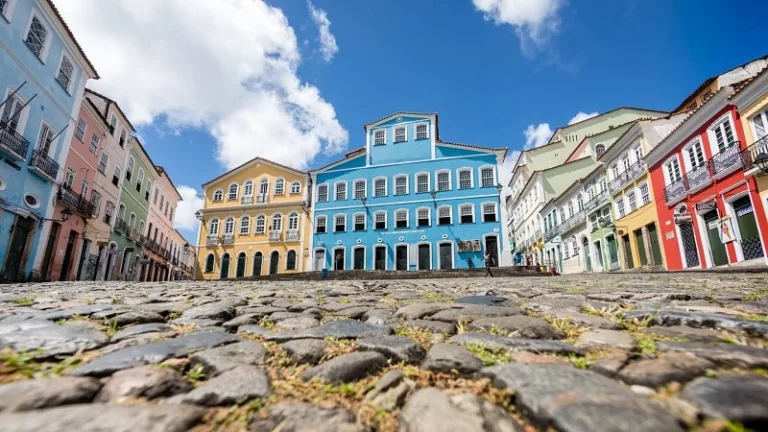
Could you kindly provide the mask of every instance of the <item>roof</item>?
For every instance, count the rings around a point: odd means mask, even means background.
[[[225,177],[238,170],[243,168],[248,165],[258,160],[276,166],[292,171],[296,173],[306,175],[307,172],[290,167],[265,158],[257,156],[234,168],[221,174],[213,179],[206,182],[202,184],[203,189],[208,185]]]
[[[421,112],[399,111],[395,112],[371,122],[364,124],[364,130],[366,130],[368,126],[378,123],[391,117],[402,115],[406,115],[429,116],[433,116],[431,115],[437,116],[437,112],[429,113]]]
[[[183,198],[177,189],[170,176],[167,172],[164,167],[160,166],[155,166],[156,171],[161,175],[165,175],[170,183],[174,190],[177,194],[180,200],[183,200]]]
[[[157,171],[157,167],[152,160],[148,153],[139,139],[139,138],[134,135],[131,135],[131,139],[135,140],[142,152],[145,156],[149,162],[152,167]]]
[[[608,114],[624,109],[628,110],[641,111],[661,113],[665,114],[669,114],[669,112],[660,110],[641,108],[629,106],[621,106],[608,111],[607,111],[596,116],[585,119],[575,123],[564,126],[560,126],[556,128],[553,134],[553,138],[558,130],[567,129],[585,122],[590,121]],[[536,147],[538,148],[543,147],[552,143],[553,142],[549,142],[543,146]]]
[[[93,94],[107,101],[108,105],[111,104],[115,104],[122,115],[128,123],[128,124],[134,132],[136,129],[132,124],[129,119],[120,106],[116,101],[90,88],[86,88],[85,91]],[[104,116],[106,122],[106,113],[105,111]],[[108,112],[108,107],[107,110]]]
[[[94,66],[77,40],[66,22],[55,5],[52,0],[46,0],[46,2],[61,23],[67,33],[69,37],[77,48],[84,59],[88,65],[91,69],[92,75],[95,77],[92,79],[100,79],[100,77]]]
[[[482,150],[494,152],[498,152],[503,150],[504,154],[503,155],[505,158],[509,148],[504,147],[496,148],[479,146],[470,144],[444,141],[436,141],[436,145],[442,144],[469,148]]]

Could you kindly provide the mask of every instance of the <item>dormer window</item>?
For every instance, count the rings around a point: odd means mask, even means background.
[[[416,139],[419,140],[425,139],[429,138],[428,128],[428,124],[418,124],[415,126],[416,132]]]
[[[399,142],[403,142],[407,140],[407,128],[404,126],[399,126],[394,129],[394,141],[395,143]]]
[[[386,143],[386,131],[384,130],[377,130],[375,131],[374,132],[374,145],[385,145]]]

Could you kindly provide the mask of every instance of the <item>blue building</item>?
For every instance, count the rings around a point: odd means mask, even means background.
[[[23,280],[35,277],[41,267],[46,241],[50,233],[53,210],[61,174],[59,167],[66,159],[72,135],[78,125],[77,119],[86,81],[99,77],[53,4],[50,0],[0,0],[0,280]]]
[[[399,112],[365,125],[366,141],[365,147],[347,154],[343,159],[312,172],[313,192],[312,220],[314,232],[311,253],[311,269],[316,270],[326,269],[345,270],[405,270],[483,267],[486,250],[493,258],[493,264],[508,263],[503,252],[505,217],[499,198],[500,188],[497,174],[507,149],[495,149],[440,141],[437,114]]]

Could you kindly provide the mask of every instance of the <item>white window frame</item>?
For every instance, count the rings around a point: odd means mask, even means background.
[[[622,218],[627,215],[626,211],[626,207],[625,198],[623,195],[616,198],[616,213],[618,216],[618,218]]]
[[[240,217],[239,222],[239,235],[248,235],[250,232],[250,216],[246,215],[244,215]],[[243,222],[247,221],[245,224]]]
[[[643,182],[645,183],[641,183],[638,187],[638,191],[640,196],[640,206],[646,205],[650,203],[651,201],[650,190],[649,185],[647,182]],[[643,188],[644,186],[647,193],[643,195]],[[647,202],[645,198],[645,197],[647,196]]]
[[[314,230],[316,234],[324,234],[329,232],[328,227],[327,218],[328,217],[324,215],[320,215],[316,217],[315,226],[315,230]],[[320,223],[321,219],[323,222],[322,226],[324,227],[324,231],[320,232],[316,229],[321,225]]]
[[[87,131],[87,122],[81,117],[79,117],[77,121],[76,130],[74,135],[79,141],[84,142],[85,135]],[[82,129],[81,126],[81,121],[82,123]]]
[[[367,183],[366,179],[360,178],[353,180],[353,200],[359,200],[363,198],[367,198]],[[357,190],[358,192],[357,186],[361,181],[363,185],[362,193],[362,197],[358,197],[357,194]]]
[[[387,223],[387,212],[384,210],[378,210],[380,211],[375,211],[373,214],[373,229],[378,230],[386,230],[388,226]],[[384,217],[384,227],[382,228],[377,228],[376,226],[377,220],[376,220],[378,215],[383,215]]]
[[[414,189],[415,193],[427,193],[431,192],[431,178],[430,173],[426,172],[419,172],[414,175]],[[426,177],[427,181],[426,182],[426,191],[419,191],[419,177]]]
[[[235,219],[233,216],[229,216],[224,219],[224,235],[234,235],[235,223]],[[229,227],[229,222],[231,222],[231,230]]]
[[[234,201],[238,199],[240,190],[240,186],[236,183],[232,183],[228,186],[227,195],[227,201]],[[232,196],[232,190],[233,186],[235,188],[234,195],[234,199]]]
[[[752,116],[749,120],[752,130],[755,141],[759,140],[768,135],[768,108],[759,111],[756,115]],[[758,133],[755,121],[758,117],[762,123],[763,130],[764,134],[762,136]],[[748,143],[749,145],[753,143]]]
[[[721,127],[724,123],[728,122],[734,139],[733,144],[734,146],[739,141],[737,132],[732,119],[730,111],[724,114],[714,122],[707,129],[707,134],[709,139],[711,155],[715,155],[721,153],[717,142],[715,130]],[[723,134],[724,139],[727,139],[724,133]],[[726,141],[726,148],[728,148],[728,144]]]
[[[459,224],[475,223],[476,219],[475,218],[475,205],[471,203],[463,203],[458,206],[459,210]],[[472,217],[472,222],[463,222],[462,219],[462,209],[468,207],[470,207],[472,211],[471,213]]]
[[[8,99],[10,97],[15,88],[7,87],[3,100],[7,99],[5,104],[0,109],[0,119],[4,110],[15,102],[19,107],[26,106],[18,113],[17,118],[16,132],[22,135],[25,130],[29,114],[30,109],[29,105],[25,106],[27,101],[18,93],[14,94],[12,99]],[[9,110],[13,110],[14,106],[10,106]]]
[[[445,169],[441,170],[439,170],[435,172],[435,190],[439,192],[451,191],[453,189],[452,185],[451,170]],[[439,175],[443,173],[447,173],[448,175],[448,189],[440,190],[439,187]]]
[[[344,201],[348,200],[348,186],[347,181],[343,180],[344,181],[338,181],[334,183],[334,201],[338,201],[340,200],[338,196],[338,186],[342,184],[344,185],[344,198],[340,201]]]
[[[44,64],[47,62],[47,59],[51,45],[51,41],[53,38],[53,32],[51,27],[43,17],[37,13],[37,11],[33,9],[31,13],[25,30],[22,34],[22,42],[25,46],[25,48],[29,49],[26,45],[26,40],[30,30],[33,19],[36,18],[46,31],[46,38],[41,49],[38,59]],[[34,53],[30,48],[30,52]],[[58,72],[57,68],[56,72]]]
[[[258,214],[254,219],[254,233],[257,234],[262,234],[266,233],[267,222],[267,218],[265,214]],[[260,228],[259,226],[259,221],[263,222]]]
[[[464,167],[456,169],[457,179],[457,190],[474,189],[474,180],[473,169],[468,167]],[[464,171],[469,173],[469,180],[470,184],[469,187],[462,187],[461,182],[462,182],[461,175]]]
[[[253,197],[254,187],[254,182],[250,179],[245,181],[241,187],[243,197]],[[248,188],[250,185],[250,193],[248,192]]]
[[[98,149],[100,142],[100,138],[97,133],[93,133],[89,144],[89,151],[93,154],[95,155]]]
[[[441,209],[448,209],[448,216],[449,220],[448,224],[441,224],[444,225],[452,225],[453,223],[452,208],[454,208],[450,205],[440,205],[442,206],[438,206],[436,211],[437,213],[436,220],[437,218],[437,226],[441,225],[440,222],[441,217],[440,214]]]
[[[409,182],[408,175],[406,174],[401,174],[403,173],[393,176],[394,192],[393,196],[394,195],[408,195],[409,193]],[[405,192],[403,193],[398,193],[398,185],[397,183],[398,179],[404,179]]]
[[[703,165],[707,162],[706,152],[704,150],[704,146],[702,140],[697,136],[691,140],[683,147],[682,152],[684,156],[684,160],[686,171],[687,173]],[[691,149],[698,145],[703,159],[702,163],[697,160],[694,161],[691,157],[690,152]]]
[[[367,218],[365,213],[363,212],[357,212],[352,215],[353,217],[353,223],[352,225],[353,231],[363,231],[367,230]],[[358,229],[356,228],[357,222],[357,217],[362,215],[363,219],[363,227],[362,229]]]
[[[494,202],[485,202],[481,203],[481,209],[482,219],[483,223],[486,223],[485,219],[485,215],[491,213],[486,213],[484,208],[488,205],[492,205],[494,209],[494,213],[495,219],[496,220],[487,222],[488,223],[495,223],[500,222],[498,207],[498,203]]]
[[[329,202],[330,195],[329,190],[329,184],[327,183],[323,183],[318,185],[316,193],[316,202]],[[320,199],[321,195],[320,196],[320,191],[324,186],[326,191],[325,195],[325,199],[323,200]]]
[[[68,55],[65,50],[62,50],[58,66],[54,77],[56,82],[61,85],[58,79],[59,73],[63,64],[65,58],[68,60],[72,67],[72,72],[68,83],[66,87],[62,85],[61,87],[70,95],[72,94],[72,89],[74,84],[78,77],[78,73],[77,63],[73,60],[72,56]]]
[[[281,196],[285,195],[285,179],[281,177],[279,177],[275,180],[274,187],[274,195],[277,196]]]
[[[283,214],[279,212],[270,215],[269,222],[269,232],[278,232],[283,233],[284,219]],[[274,223],[279,220],[279,224]],[[275,228],[276,225],[279,225],[279,227]]]
[[[106,173],[108,169],[109,159],[109,155],[106,151],[102,151],[101,156],[100,154],[99,161],[97,166],[97,170],[102,174],[106,176]],[[102,160],[104,163],[104,167],[102,171],[102,168]],[[105,157],[106,155],[106,159],[105,161]]]
[[[381,129],[374,129],[372,132],[372,142],[374,146],[386,145],[387,143],[387,134],[386,129],[385,129],[379,128]],[[381,132],[384,134],[384,138],[383,142],[379,143],[377,143],[376,138],[377,133],[378,133]]]
[[[402,228],[408,228],[410,227],[409,220],[409,210],[404,208],[399,209],[395,210],[394,215],[394,220],[395,224],[394,227],[395,229]],[[398,223],[398,214],[402,212],[406,213],[405,214],[405,226],[403,227],[399,227],[397,223]]]
[[[286,228],[288,232],[298,232],[299,228],[299,216],[297,212],[293,211],[288,214]],[[293,229],[292,225],[294,225]]]
[[[393,127],[393,143],[397,143],[406,142],[408,141],[408,126],[406,125],[398,125]],[[401,128],[404,132],[404,139],[398,140],[397,137],[399,128],[400,130]]]
[[[297,181],[293,181],[292,183],[291,181],[290,194],[300,194],[301,192],[301,182]]]
[[[343,213],[338,213],[333,216],[334,228],[333,232],[347,232],[347,215]],[[344,229],[342,230],[337,230],[337,219],[338,217],[342,217],[344,221]]]
[[[496,169],[496,167],[492,165],[485,165],[478,168],[478,177],[480,180],[480,188],[491,187],[496,187],[498,183]],[[491,169],[491,184],[487,185],[483,185],[483,178],[482,174],[485,169]]]
[[[414,136],[415,140],[420,140],[429,139],[430,137],[430,130],[429,123],[427,122],[420,122],[414,124]],[[419,126],[424,126],[426,130],[426,136],[421,138],[419,138],[418,133],[418,127],[421,127]]]
[[[429,207],[418,207],[420,208],[416,208],[416,227],[431,227],[432,225],[431,210]],[[427,214],[427,225],[419,225],[419,212],[426,210]]]
[[[15,7],[17,3],[17,0],[8,0],[4,9],[3,10],[2,14],[0,14],[0,16],[2,16],[9,22],[11,21]]]
[[[223,190],[221,189],[215,189],[212,195],[212,201],[215,202],[219,202],[223,201]],[[217,196],[218,193],[220,196],[217,200]],[[155,204],[156,202],[156,196],[155,198]]]
[[[662,163],[665,181],[665,185],[668,186],[674,182],[679,180],[683,178],[684,174],[682,170],[682,166],[681,166],[678,154],[674,154],[669,158]],[[679,171],[680,177],[679,179],[672,179],[672,172],[668,166],[674,161],[676,163]]]
[[[218,217],[213,217],[215,218],[210,219],[208,225],[208,235],[213,236],[217,236],[219,232],[220,226],[220,221]]]
[[[64,183],[67,188],[71,190],[76,176],[76,173],[72,167],[67,167],[66,170],[65,176]]]
[[[628,214],[629,214],[635,211],[639,208],[638,204],[637,193],[635,190],[630,190],[632,191],[628,191],[626,195],[627,203]],[[634,201],[634,207],[632,203],[632,202]]]
[[[383,177],[381,176],[379,177],[375,177],[373,180],[373,184],[374,192],[373,196],[376,197],[386,197],[387,195],[387,190],[388,184],[387,177]],[[379,179],[384,181],[384,191],[383,195],[379,195],[377,194],[376,183]]]

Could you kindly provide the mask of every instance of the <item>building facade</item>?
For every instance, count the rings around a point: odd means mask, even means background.
[[[437,114],[399,112],[365,125],[366,143],[364,148],[348,153],[345,158],[311,173],[314,192],[312,212],[314,231],[311,255],[311,270],[421,270],[482,267],[485,263],[484,256],[489,254],[492,266],[511,263],[511,256],[506,248],[505,208],[500,202],[497,173],[507,149],[493,149],[440,141]]]
[[[50,0],[7,0],[0,3],[0,140],[0,211],[0,279],[13,281],[42,278],[45,246],[51,234],[52,220],[62,221],[54,217],[55,203],[59,183],[63,176],[59,166],[65,164],[72,135],[75,129],[85,84],[90,79],[98,79],[98,75]],[[59,236],[54,232],[53,239]]]
[[[153,176],[145,180],[145,196],[149,197],[146,203],[149,209],[147,230],[144,245],[144,254],[142,258],[139,280],[144,281],[158,281],[171,280],[178,269],[178,257],[179,249],[184,243],[183,238],[178,234],[173,226],[173,221],[178,203],[181,197],[164,168],[153,165],[151,169]]]
[[[196,274],[199,279],[219,279],[299,272],[306,271],[309,246],[312,240],[309,215],[310,203],[310,186],[308,173],[261,158],[256,158],[202,185],[205,204],[199,215],[201,221],[198,238]]]

